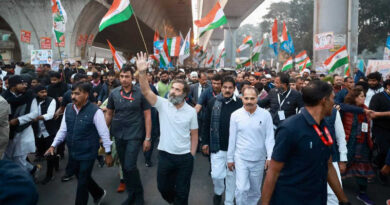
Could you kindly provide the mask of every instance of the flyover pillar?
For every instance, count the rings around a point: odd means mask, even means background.
[[[334,38],[334,49],[315,50],[313,45],[313,54],[314,68],[317,67],[323,66],[323,62],[339,48],[344,45],[346,45],[350,58],[351,68],[354,68],[357,54],[358,28],[358,12],[359,0],[315,0],[314,3],[313,39],[315,40],[315,35],[320,33],[333,32]],[[341,69],[336,72],[343,73]]]
[[[235,67],[236,65],[235,61],[236,57],[236,31],[240,24],[240,21],[236,18],[228,17],[228,24],[225,24],[223,28],[224,30],[224,41],[226,54],[225,61],[225,67]]]

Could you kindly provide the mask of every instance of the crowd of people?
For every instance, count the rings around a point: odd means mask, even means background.
[[[138,154],[143,153],[146,167],[157,165],[157,185],[163,199],[173,205],[187,205],[196,152],[200,153],[209,158],[210,167],[203,170],[209,171],[213,185],[214,197],[210,200],[215,205],[225,204],[254,205],[260,202],[264,205],[307,204],[350,204],[342,188],[342,179],[352,177],[356,180],[356,198],[367,205],[375,204],[367,192],[369,182],[375,178],[386,185],[390,169],[390,79],[386,79],[377,71],[366,76],[358,70],[351,76],[317,74],[314,70],[306,69],[300,73],[294,70],[277,73],[275,69],[257,67],[252,70],[225,70],[181,68],[166,70],[149,65],[146,54],[138,52],[135,64],[126,64],[118,71],[113,65],[102,65],[91,62],[84,68],[80,62],[60,64],[58,71],[53,71],[50,65],[35,66],[28,64],[2,65],[0,75],[0,177],[0,204],[36,204],[38,199],[34,183],[48,184],[52,181],[61,160],[67,159],[65,174],[60,180],[66,182],[77,176],[77,183],[75,204],[88,204],[89,192],[97,205],[108,194],[91,176],[96,159],[100,167],[117,165],[119,173],[117,193],[127,191],[128,196],[124,204],[145,204],[144,191],[137,164]],[[5,180],[2,173],[8,172],[24,180]],[[43,163],[47,167],[44,179],[36,179]],[[158,156],[155,161],[151,154],[156,146],[158,150]],[[4,189],[6,183],[13,184]]]

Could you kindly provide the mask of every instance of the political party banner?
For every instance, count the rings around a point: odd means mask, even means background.
[[[40,40],[40,48],[43,49],[51,49],[51,38],[49,37],[41,37]]]
[[[367,75],[370,73],[375,72],[377,71],[381,73],[384,78],[386,78],[389,74],[390,76],[390,60],[368,60],[366,74]]]
[[[31,32],[26,30],[21,30],[21,36],[20,34],[21,42],[30,43],[31,39]]]
[[[341,48],[342,46],[346,45],[346,35],[344,34],[334,34],[334,43],[333,48],[332,48],[328,51],[333,52],[335,52]]]
[[[76,42],[77,47],[81,47],[85,46],[88,39],[88,34],[80,34],[78,37],[77,44]]]
[[[53,54],[52,50],[44,50],[40,49],[42,50],[32,50],[31,53],[31,64],[35,65],[44,64],[52,64],[53,60],[52,57],[53,57],[52,53]]]
[[[60,43],[56,42],[55,41],[55,46],[58,47],[65,47],[65,35],[61,36],[60,40],[61,38],[61,42]]]
[[[94,34],[90,34],[88,37],[87,44],[90,46],[92,46],[94,38]]]
[[[319,50],[332,49],[334,46],[334,36],[333,32],[328,32],[324,33],[316,34],[314,38],[314,50]]]

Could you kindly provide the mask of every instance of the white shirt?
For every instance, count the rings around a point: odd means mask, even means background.
[[[190,153],[191,149],[191,140],[190,131],[193,130],[198,129],[197,114],[195,109],[190,106],[185,102],[182,107],[178,109],[170,102],[167,99],[157,96],[157,100],[154,106],[157,110],[159,114],[160,130],[160,141],[158,147],[159,150],[167,152],[171,154],[185,154]]]
[[[238,157],[239,158],[244,160],[253,161],[265,160],[266,159],[270,160],[272,155],[273,148],[275,143],[274,136],[273,121],[270,113],[263,108],[257,107],[255,112],[251,114],[242,107],[234,112],[232,113],[230,121],[229,139],[229,143],[227,155],[227,162],[234,162],[234,159]]]
[[[48,133],[46,128],[44,124],[44,121],[47,121],[53,119],[54,115],[56,110],[55,111],[56,105],[56,101],[53,99],[52,99],[47,110],[47,113],[43,115],[42,114],[41,107],[41,106],[44,102],[45,101],[41,101],[38,106],[38,116],[42,116],[41,115],[43,116],[44,120],[39,120],[38,124],[40,129],[37,137],[39,138],[42,136],[45,138],[49,136],[49,133]],[[35,97],[33,101],[36,101],[36,99]]]
[[[198,91],[198,99],[199,99],[201,94],[203,90],[201,89],[203,88],[201,84],[199,82]],[[205,87],[205,89],[206,89],[206,88]]]
[[[110,152],[111,150],[111,146],[112,142],[110,139],[109,129],[108,128],[105,120],[104,115],[101,109],[98,109],[95,114],[93,120],[94,123],[100,137],[103,143],[103,147],[105,148],[105,152]],[[67,128],[65,120],[66,116],[64,115],[62,119],[60,127],[57,133],[51,146],[56,147],[62,142],[64,141],[67,133]],[[73,107],[78,115],[79,111],[75,105],[74,104]],[[64,112],[65,114],[66,112],[66,108]]]
[[[348,161],[347,158],[347,153],[348,151],[346,145],[346,138],[344,129],[343,125],[339,111],[337,111],[335,122],[335,132],[338,148],[338,150],[340,154],[340,161],[344,162]]]
[[[374,95],[383,91],[384,91],[384,88],[382,87],[376,90],[369,88],[366,94],[366,96],[364,104],[368,107],[370,103],[371,99],[373,96]]]

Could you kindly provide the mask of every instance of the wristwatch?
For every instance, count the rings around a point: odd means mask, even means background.
[[[151,141],[151,137],[147,137],[146,136],[145,141]]]

